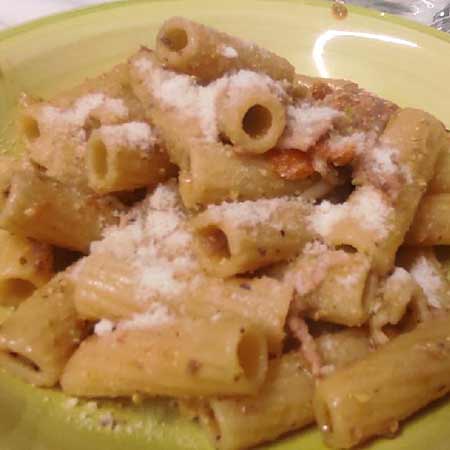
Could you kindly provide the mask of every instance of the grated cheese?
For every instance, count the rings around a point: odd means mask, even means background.
[[[390,147],[378,146],[368,153],[369,157],[369,163],[373,171],[380,176],[391,175],[396,174],[399,169],[397,161],[398,154],[397,150]]]
[[[160,210],[164,211],[173,210],[178,210],[180,206],[180,200],[178,192],[178,187],[175,181],[173,180],[166,183],[159,184],[148,199],[148,203],[149,207],[155,210]]]
[[[107,147],[120,147],[133,149],[137,149],[145,151],[153,148],[156,142],[156,136],[152,129],[147,123],[141,122],[128,122],[128,123],[116,125],[106,125],[101,127],[100,130],[101,135],[104,142]]]
[[[223,77],[223,80],[227,82],[226,88],[232,92],[241,91],[257,87],[264,89],[267,89],[274,93],[279,97],[282,98],[286,97],[286,92],[283,83],[274,81],[273,79],[266,75],[261,73],[248,70],[241,70],[236,73]]]
[[[141,269],[139,276],[139,289],[145,296],[145,293],[150,292],[159,296],[164,296],[177,295],[183,291],[184,284],[176,278],[176,264],[164,259],[160,259],[157,264],[152,264],[147,267],[143,266]]]
[[[329,249],[327,245],[317,240],[313,241],[307,242],[303,249],[303,253],[304,255],[317,256],[329,251]]]
[[[348,136],[336,135],[331,136],[327,143],[328,148],[331,153],[339,153],[349,147],[353,147],[356,154],[362,154],[367,146],[368,144],[368,137],[366,133],[361,132],[357,132]]]
[[[110,98],[101,93],[95,93],[86,95],[76,100],[72,107],[67,109],[62,109],[52,106],[47,105],[43,107],[40,113],[41,128],[52,131],[56,128],[80,128],[84,126],[91,113],[100,108],[111,113],[120,118],[126,119],[128,116],[128,109],[125,105],[122,99],[116,99]]]
[[[199,124],[204,139],[210,142],[217,141],[219,133],[217,125],[217,99],[228,87],[234,91],[256,86],[264,86],[280,95],[286,95],[281,83],[276,82],[266,75],[246,70],[241,70],[236,73],[222,77],[206,86],[202,86],[197,83],[194,77],[167,70],[154,63],[149,59],[140,57],[134,64],[148,89],[156,99],[160,101],[163,106],[177,110],[184,116],[196,120]]]
[[[359,282],[361,278],[359,272],[355,272],[345,276],[341,276],[336,279],[337,282],[342,286],[348,289],[349,289],[353,288],[355,284]]]
[[[411,274],[403,268],[399,267],[395,267],[395,269],[391,276],[387,279],[396,284],[398,283],[401,284],[407,283],[411,281]]]
[[[388,222],[393,212],[393,208],[387,204],[381,193],[376,189],[370,186],[361,186],[344,204],[333,204],[328,201],[324,201],[315,207],[313,212],[309,218],[310,225],[313,230],[323,237],[331,236],[335,227],[346,222],[349,219],[360,227],[372,232],[377,240],[385,238],[390,228]]]
[[[318,288],[325,279],[330,269],[333,267],[345,264],[349,261],[350,255],[341,250],[331,250],[321,244],[317,244],[312,247],[307,248],[303,250],[303,255],[307,258],[300,258],[299,263],[294,269],[294,284],[296,292],[301,296],[305,296]]]
[[[231,47],[232,46],[221,45],[219,48],[219,53],[223,56],[227,58],[236,58],[239,56],[238,53],[235,48]]]
[[[305,105],[300,106],[288,106],[287,111],[287,121],[285,130],[278,143],[278,147],[284,149],[296,149],[306,151],[312,146],[326,133],[333,129],[335,120],[342,116],[342,112],[328,107]]]
[[[107,319],[103,319],[96,324],[94,330],[95,334],[99,336],[104,336],[116,330],[122,331],[127,330],[136,330],[145,329],[170,323],[173,319],[166,305],[155,302],[151,304],[149,308],[145,312],[138,314],[134,314],[130,319],[124,320],[114,323]]]
[[[265,223],[277,229],[283,225],[277,221],[277,212],[282,208],[287,206],[294,201],[306,205],[308,204],[300,198],[294,200],[284,197],[285,198],[261,199],[253,201],[233,202],[224,202],[218,205],[209,205],[208,210],[217,220],[221,220],[233,223],[233,226],[249,228],[257,226],[259,224]]]
[[[415,260],[410,270],[410,274],[422,289],[430,306],[437,308],[441,308],[442,307],[440,299],[442,290],[444,287],[443,282],[438,272],[431,262],[429,262],[426,257],[421,256]]]
[[[153,303],[147,312],[140,314],[135,314],[131,319],[119,322],[117,326],[117,330],[137,330],[150,328],[164,324],[168,323],[172,320],[172,316],[170,314],[166,305],[158,303]]]
[[[394,147],[385,143],[381,142],[376,145],[372,146],[369,150],[360,154],[360,168],[363,172],[363,176],[368,177],[369,182],[375,186],[379,187],[391,197],[395,198],[404,184],[408,184],[412,182],[412,174],[409,166],[405,163],[400,163],[400,152]]]
[[[96,323],[96,324],[94,328],[94,333],[98,336],[103,336],[108,334],[112,332],[115,328],[115,324],[111,321],[107,319],[103,319]]]
[[[187,224],[187,216],[182,208],[175,182],[168,182],[157,187],[155,191],[123,218],[122,225],[112,227],[106,230],[104,239],[95,243],[91,244],[91,252],[111,254],[129,264],[134,274],[133,282],[138,296],[143,301],[157,301],[160,297],[171,298],[178,295],[188,286],[188,282],[200,271],[198,262],[192,248],[192,236]]]

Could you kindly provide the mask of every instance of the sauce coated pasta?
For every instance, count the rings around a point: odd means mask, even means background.
[[[75,398],[167,397],[176,401],[181,413],[200,421],[217,449],[236,450],[253,447],[316,422],[330,448],[352,448],[375,436],[397,431],[400,422],[450,391],[450,289],[444,245],[450,245],[450,141],[441,122],[424,111],[403,107],[378,97],[351,82],[301,76],[287,60],[259,46],[177,16],[161,25],[154,50],[142,47],[129,59],[108,72],[48,101],[22,96],[19,123],[26,149],[20,158],[0,156],[0,305],[14,310],[0,324],[0,367],[38,387],[57,387]],[[70,249],[71,259],[62,264],[54,254]]]

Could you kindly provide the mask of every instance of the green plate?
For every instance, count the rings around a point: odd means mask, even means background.
[[[17,151],[21,147],[15,136],[14,118],[17,96],[22,91],[46,97],[79,82],[86,76],[98,73],[130,55],[142,44],[152,45],[160,22],[173,15],[182,15],[255,41],[287,57],[301,73],[352,79],[369,89],[402,105],[419,107],[437,115],[450,129],[450,36],[400,19],[358,8],[350,8],[346,20],[336,20],[331,13],[330,3],[319,1],[292,1],[230,0],[218,3],[194,0],[190,1],[147,1],[119,2],[51,17],[0,33],[0,151]],[[0,449],[8,450],[211,450],[207,438],[196,424],[179,418],[167,403],[160,401],[137,406],[103,404],[95,410],[94,405],[68,399],[58,392],[33,388],[0,372]],[[450,403],[442,401],[409,421],[395,440],[377,440],[364,448],[372,450],[448,450],[450,446]],[[319,434],[313,428],[262,448],[282,450],[324,450]],[[118,425],[112,430],[110,424],[111,414]]]

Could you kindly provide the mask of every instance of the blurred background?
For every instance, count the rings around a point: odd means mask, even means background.
[[[403,16],[408,18],[450,33],[450,0],[346,0],[345,4],[353,4],[375,9],[387,13]],[[0,0],[0,29],[16,25],[43,16],[95,4],[105,3],[112,0],[4,0]],[[343,4],[343,0],[339,1]]]

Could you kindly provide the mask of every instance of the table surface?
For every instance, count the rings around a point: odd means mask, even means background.
[[[345,3],[350,4],[354,4],[377,9],[384,12],[400,15],[450,33],[450,0],[346,0]],[[0,29],[17,25],[36,18],[60,12],[95,4],[105,3],[112,0],[4,0],[0,0]]]

